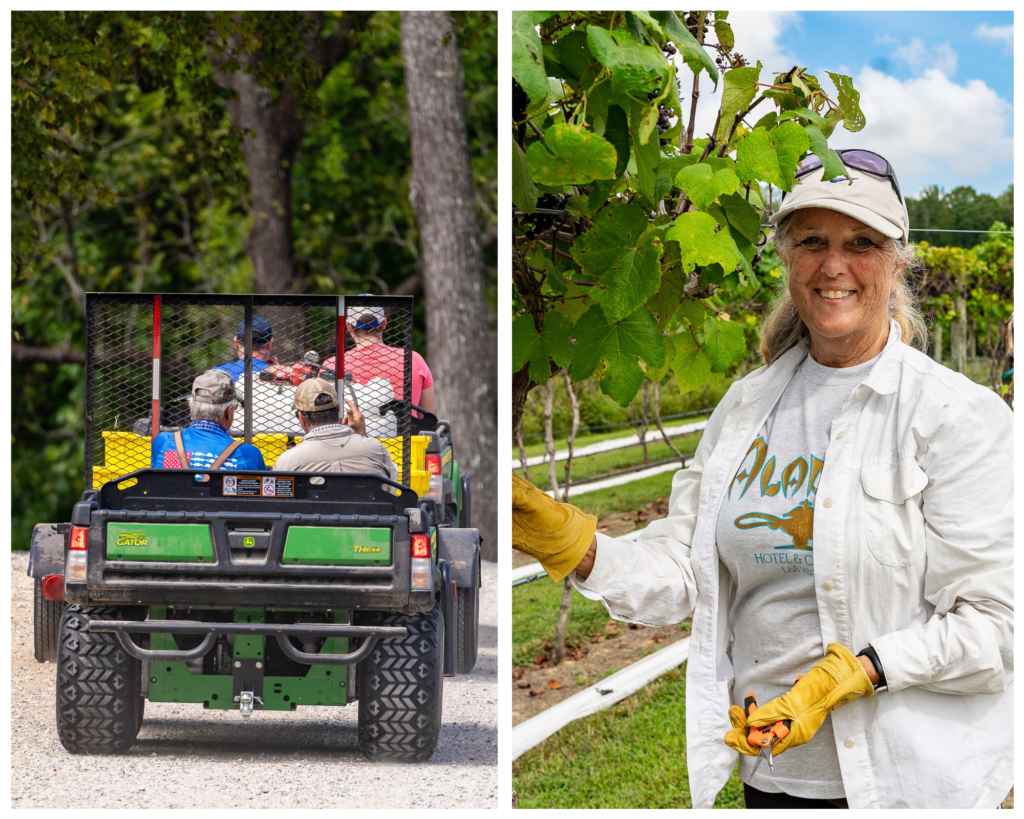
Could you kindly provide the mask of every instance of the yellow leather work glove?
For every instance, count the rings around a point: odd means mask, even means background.
[[[729,715],[733,728],[726,734],[725,743],[742,754],[754,756],[758,754],[759,749],[748,742],[749,729],[746,715],[741,707],[734,705],[729,708]]]
[[[554,581],[559,582],[575,569],[587,553],[596,531],[596,517],[584,513],[574,506],[557,502],[527,481],[513,473],[513,485],[512,544],[514,548],[536,558]]]
[[[743,710],[734,705],[729,712],[735,728],[726,735],[726,743],[742,753],[753,754],[758,752],[746,741],[746,732],[751,727],[770,726],[781,720],[791,720],[788,736],[778,741],[772,749],[773,756],[809,741],[820,727],[828,714],[859,696],[873,696],[874,688],[867,674],[854,654],[841,644],[832,643],[827,646],[826,656],[820,661],[784,695],[759,706],[751,717],[746,720],[741,743],[736,718],[743,718]],[[734,708],[739,714],[733,715]]]

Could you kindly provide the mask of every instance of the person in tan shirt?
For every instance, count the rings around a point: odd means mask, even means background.
[[[366,437],[365,422],[361,413],[346,399],[347,409],[343,417],[339,418],[339,402],[335,387],[323,379],[309,379],[296,388],[295,399],[296,414],[305,435],[301,442],[281,455],[274,465],[274,471],[307,472],[330,472],[379,474],[393,480],[397,479],[397,470],[386,448],[378,440]]]

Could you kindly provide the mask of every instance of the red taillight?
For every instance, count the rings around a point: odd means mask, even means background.
[[[440,475],[442,471],[441,463],[441,459],[439,455],[426,455],[426,464],[427,472],[432,475]]]
[[[44,578],[42,585],[42,593],[45,598],[52,601],[64,601],[64,578],[60,575],[50,575]]]
[[[87,528],[72,527],[69,549],[73,551],[86,551],[87,547]]]
[[[412,550],[411,554],[412,558],[428,558],[431,556],[430,547],[430,541],[428,535],[424,534],[412,534]]]

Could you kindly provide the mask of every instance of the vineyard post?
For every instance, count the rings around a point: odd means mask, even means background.
[[[560,494],[556,469],[556,454],[553,436],[553,417],[554,383],[550,378],[546,386],[546,393],[544,409],[544,423],[545,457],[548,462],[548,471],[550,484],[554,499],[559,500]]]
[[[967,374],[967,338],[966,299],[962,292],[955,293],[954,301],[956,312],[956,318],[951,327],[951,367],[955,372]]]

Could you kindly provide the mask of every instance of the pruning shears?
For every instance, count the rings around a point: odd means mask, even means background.
[[[787,719],[777,722],[772,726],[751,727],[748,734],[748,743],[752,746],[758,748],[757,760],[750,775],[755,774],[763,759],[767,759],[771,774],[774,775],[772,755],[772,750],[775,744],[789,735],[792,721]],[[757,709],[756,698],[753,692],[748,692],[744,700],[744,709],[749,719]],[[799,681],[804,675],[799,675],[795,678]]]

